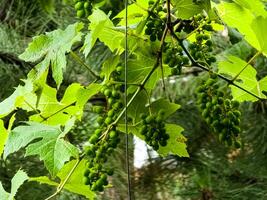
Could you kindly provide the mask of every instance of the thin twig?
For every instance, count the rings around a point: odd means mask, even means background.
[[[261,54],[262,53],[258,51],[246,64],[242,69],[232,80],[233,83],[239,76],[250,64],[253,60]]]
[[[174,32],[172,27],[170,25],[169,29],[170,33],[173,38],[177,40],[177,41],[183,49],[186,55],[187,55],[191,62],[192,66],[194,66],[203,69],[205,71],[210,71],[210,69],[205,66],[201,64],[196,61],[195,60],[189,52],[183,43],[183,40],[179,39],[177,35]],[[214,73],[218,75],[218,77],[225,81],[230,85],[234,85],[233,86],[238,88],[243,91],[258,99],[258,100],[262,100],[264,99],[259,96],[238,85],[231,80],[226,77],[225,77],[220,74],[213,72]]]
[[[67,182],[70,178],[81,161],[84,156],[85,155],[81,155],[77,161],[68,174],[64,181],[59,184],[57,188],[56,192],[44,200],[49,200],[57,196],[63,189]]]
[[[86,68],[92,76],[98,80],[101,78],[94,72],[93,71],[88,65],[84,62],[83,61],[75,52],[71,51],[70,50],[70,54],[75,60]]]

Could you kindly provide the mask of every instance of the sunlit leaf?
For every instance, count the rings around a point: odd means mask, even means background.
[[[228,56],[227,60],[219,62],[219,73],[228,75],[232,78],[233,78],[240,73],[235,82],[238,85],[250,92],[262,98],[266,98],[266,96],[262,94],[262,91],[267,89],[267,85],[261,84],[263,85],[260,85],[256,77],[257,72],[256,71],[252,66],[247,64],[248,63],[244,61],[237,57],[232,56]],[[257,98],[238,88],[233,86],[230,86],[232,91],[232,94],[234,99],[242,102],[243,101],[255,101],[259,100]],[[245,70],[241,71],[246,66],[247,66]]]

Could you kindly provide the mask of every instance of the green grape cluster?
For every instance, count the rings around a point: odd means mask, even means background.
[[[105,97],[107,102],[106,106],[94,106],[92,110],[99,115],[97,119],[98,126],[90,138],[89,141],[91,145],[86,149],[86,154],[89,158],[86,171],[84,173],[84,183],[90,186],[91,191],[103,191],[104,187],[108,184],[107,176],[113,174],[113,169],[105,169],[105,164],[109,157],[120,142],[119,133],[114,122],[117,118],[123,106],[121,91],[120,90],[122,86],[121,84],[109,84],[105,84],[101,90],[101,92]],[[121,67],[118,67],[114,73],[112,79],[117,78],[121,71]]]
[[[75,6],[74,6],[76,11],[77,17],[81,18],[86,17],[87,17],[92,14],[93,5],[92,4],[92,0],[74,0],[75,4]]]
[[[168,65],[171,69],[171,74],[173,75],[177,75],[181,74],[182,66],[188,65],[189,64],[189,60],[188,57],[183,54],[183,50],[182,47],[169,44],[167,44],[165,50],[166,48],[165,52],[164,63]]]
[[[150,40],[152,41],[161,40],[163,33],[165,25],[165,20],[161,18],[162,12],[166,12],[166,10],[160,5],[159,5],[151,12],[150,16],[147,21],[145,32],[145,34],[150,36]],[[149,1],[149,4],[150,8],[154,5],[154,1]]]
[[[198,102],[202,115],[207,123],[211,126],[214,132],[219,134],[219,140],[226,143],[230,146],[234,145],[237,147],[241,146],[238,141],[238,136],[241,130],[240,127],[240,118],[241,114],[239,110],[238,111],[239,106],[239,102],[233,100],[227,97],[225,93],[219,89],[218,78],[216,74],[211,74],[209,79],[203,85],[199,86],[197,90],[198,94]]]
[[[166,130],[164,120],[164,111],[162,110],[161,109],[157,115],[152,115],[142,114],[141,117],[142,121],[141,122],[142,125],[140,134],[141,133],[145,138],[145,140],[154,150],[158,150],[160,146],[166,146],[169,138],[169,136],[166,132]]]

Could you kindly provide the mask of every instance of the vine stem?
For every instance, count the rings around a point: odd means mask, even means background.
[[[59,184],[57,188],[56,192],[44,200],[49,200],[57,196],[61,192],[68,181],[74,172],[76,168],[77,168],[83,157],[83,156],[84,155],[80,156],[78,160],[77,160],[75,164],[70,171],[64,181]]]
[[[101,78],[84,62],[83,61],[75,52],[71,51],[70,50],[70,54],[75,60],[86,68],[92,76],[98,80]]]

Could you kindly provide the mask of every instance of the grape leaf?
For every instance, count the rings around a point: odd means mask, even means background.
[[[240,74],[235,82],[238,85],[245,89],[262,98],[266,98],[266,96],[262,94],[262,91],[267,89],[267,85],[261,84],[258,81],[256,77],[257,71],[250,65],[248,65],[244,71]],[[243,68],[247,65],[247,62],[237,57],[233,56],[228,56],[227,60],[219,62],[218,64],[219,72],[220,74],[224,74],[228,75],[232,78],[233,78],[238,74],[240,73]],[[233,98],[241,102],[244,101],[257,101],[258,99],[249,94],[242,90],[233,86],[230,86],[232,91]]]
[[[173,103],[170,102],[166,99],[162,99],[164,98],[160,99],[159,99],[151,103],[151,109],[152,113],[156,115],[156,113],[157,115],[160,109],[164,110],[164,114],[163,116],[165,119],[169,117],[169,116],[177,111],[180,107],[180,105]]]
[[[169,140],[168,141],[167,146],[164,147],[160,146],[158,153],[163,156],[166,156],[171,154],[173,155],[177,155],[181,157],[189,157],[189,155],[186,149],[187,146],[185,142],[188,140],[181,134],[184,129],[180,126],[175,124],[166,124],[166,131],[170,136]]]
[[[76,94],[77,100],[77,101],[76,105],[82,108],[83,108],[83,107],[89,99],[100,91],[103,86],[99,84],[93,83],[89,85],[89,86],[81,88],[77,91],[77,96]]]
[[[14,200],[14,198],[20,186],[27,180],[28,180],[28,176],[27,175],[24,171],[20,170],[19,170],[12,179],[11,182],[11,193],[7,193],[4,189],[0,181],[0,194],[1,200]]]
[[[133,120],[133,124],[139,123],[141,119],[140,114],[143,113],[149,113],[148,101],[148,97],[145,91],[141,91],[136,97],[131,104],[128,109],[128,114]],[[152,114],[156,114],[155,115],[159,112],[159,110],[163,109],[165,113],[164,116],[165,120],[167,118],[176,111],[180,108],[180,105],[173,103],[172,103],[165,99],[159,99],[151,103],[151,106],[150,106]]]
[[[136,97],[133,101],[131,105],[129,107],[127,111],[128,116],[132,118],[133,120],[133,124],[135,124],[141,120],[140,115],[142,113],[148,113],[148,108],[146,106],[148,102],[148,98],[146,93],[145,91],[141,91]]]
[[[229,55],[232,55],[240,58],[244,60],[246,60],[250,54],[251,55],[253,53],[253,49],[245,40],[241,40],[241,41],[233,45],[229,48],[228,48],[224,51],[223,51],[221,55],[218,55],[223,58],[223,59]]]
[[[0,142],[0,158],[2,154],[4,149],[4,146],[8,136],[8,133],[4,126],[4,123],[1,119],[0,122],[0,139],[1,137]]]
[[[9,198],[10,194],[5,191],[3,187],[1,181],[0,183],[0,195],[2,199],[3,200],[9,200]]]
[[[243,7],[250,10],[250,11],[254,13],[253,14],[257,15],[266,16],[267,14],[266,10],[265,9],[264,4],[259,0],[252,0],[254,1],[248,0],[234,0],[234,2]]]
[[[267,55],[267,41],[266,37],[267,27],[267,17],[266,17],[259,16],[253,20],[251,25],[252,29],[254,32],[260,45],[260,49],[259,50]]]
[[[149,73],[151,71],[155,64],[155,56],[154,58],[155,49],[148,43],[143,43],[142,46],[137,49],[136,50],[134,54],[135,54],[136,58],[129,59],[128,62],[127,79],[129,83],[131,83],[140,84]],[[147,90],[148,89],[154,89],[158,80],[162,78],[162,74],[161,69],[159,66],[150,77],[145,86]],[[165,77],[171,74],[171,70],[170,69],[167,65],[163,65],[164,77]]]
[[[77,83],[73,83],[67,88],[63,97],[59,102],[57,99],[57,90],[44,83],[41,87],[41,92],[39,96],[39,99],[35,96],[30,95],[26,98],[27,102],[23,104],[22,108],[28,110],[33,110],[33,108],[36,104],[35,110],[39,110],[39,113],[32,115],[30,118],[31,121],[45,123],[49,125],[57,125],[59,124],[64,125],[70,118],[74,116],[78,119],[81,119],[83,112],[83,107],[90,97],[94,95],[100,90],[102,86],[98,84],[92,84],[87,87],[84,87]]]
[[[267,20],[267,18],[262,16],[255,16],[254,9],[250,10],[251,9],[245,9],[252,6],[252,4],[247,5],[249,6],[242,7],[239,5],[235,3],[227,3],[225,2],[218,5],[217,8],[221,17],[227,25],[238,29],[238,30],[244,37],[248,42],[248,43],[259,51],[265,53],[263,54],[267,55],[267,47],[266,45],[267,43],[265,35]],[[263,16],[267,16],[267,12],[265,11],[266,14]],[[245,21],[247,23],[242,23]],[[253,5],[254,7],[254,2]]]
[[[76,42],[81,41],[82,35],[81,30],[83,27],[83,23],[76,23],[71,25],[70,25],[64,30],[59,29],[39,36],[33,37],[33,41],[29,44],[25,52],[20,55],[19,58],[28,62],[36,62],[42,60],[39,64],[36,65],[35,69],[31,70],[29,77],[37,79],[48,69],[50,65],[53,73],[53,77],[56,81],[58,88],[63,80],[63,71],[66,67],[66,59],[65,54],[71,50],[72,45]]]
[[[184,19],[188,19],[193,16],[202,12],[204,8],[205,10],[206,8],[207,13],[210,9],[210,2],[209,0],[205,0],[202,2],[198,4],[194,3],[193,0],[172,0],[174,4],[176,9],[177,9],[177,16],[180,18]]]
[[[82,195],[88,198],[89,199],[94,199],[95,197],[95,193],[90,190],[88,186],[83,183],[83,174],[86,168],[86,160],[82,160],[78,165],[64,186],[64,190],[65,189],[71,192]],[[61,181],[62,182],[64,181],[71,170],[76,163],[78,161],[74,160],[73,160],[64,165],[64,167],[58,172],[57,176]],[[31,180],[29,181],[37,181],[37,182],[46,184],[54,186],[58,186],[60,184],[56,182],[51,180],[47,177],[34,177],[29,179]]]
[[[4,150],[4,158],[13,153],[26,146],[26,152],[25,156],[35,155],[39,155],[40,159],[43,160],[46,167],[48,169],[52,176],[55,176],[59,170],[63,167],[65,162],[69,160],[72,156],[78,158],[78,150],[73,145],[63,139],[68,134],[66,130],[70,128],[66,126],[64,131],[61,130],[60,126],[50,126],[34,122],[27,122],[27,124],[19,126],[12,130],[8,137]],[[40,139],[37,141],[34,139]]]
[[[116,68],[119,63],[120,59],[121,58],[117,55],[115,56],[113,56],[107,59],[103,64],[102,68],[102,72],[105,77],[105,80],[109,80],[111,74]]]
[[[148,15],[147,8],[148,10],[148,1],[146,0],[137,0],[136,3],[134,3],[128,6],[127,15],[127,21],[128,25],[133,25],[139,23],[144,17]],[[118,18],[122,19],[119,24],[123,26],[125,26],[126,22],[126,10],[124,9],[113,18]]]
[[[254,33],[252,29],[251,28],[251,24],[254,18],[254,15],[248,10],[234,3],[227,3],[225,2],[220,4],[217,8],[219,12],[220,16],[224,21],[226,24],[232,27],[237,28],[240,33],[243,34],[248,43],[258,49],[260,48],[260,46]],[[247,23],[242,23],[245,21]]]
[[[87,18],[89,19],[91,23],[90,22],[89,28],[91,32],[90,33],[86,35],[85,43],[83,47],[83,53],[84,53],[86,57],[90,52],[92,48],[97,40],[98,39],[106,45],[112,52],[116,49],[118,50],[119,54],[123,52],[123,48],[121,45],[121,43],[124,38],[124,32],[122,31],[115,30],[115,27],[113,23],[106,14],[102,11],[98,9],[97,9]]]
[[[25,84],[24,86],[20,85],[18,86],[11,96],[10,96],[6,99],[4,101],[0,102],[0,118],[2,118],[9,114],[10,113],[18,107],[19,107],[24,103],[25,96],[27,96],[31,93],[33,89],[33,85],[31,81],[29,80],[24,80]]]

